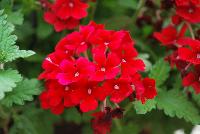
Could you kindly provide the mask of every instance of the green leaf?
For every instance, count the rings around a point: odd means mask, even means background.
[[[17,36],[16,35],[12,35],[12,33],[14,30],[14,25],[8,22],[7,19],[7,15],[3,14],[3,10],[0,10],[0,63],[3,63],[15,60],[16,59],[21,57],[22,58],[28,57],[36,53],[32,52],[34,51],[19,50],[19,47],[15,45],[17,38]]]
[[[117,129],[111,129],[114,130],[110,133],[113,134],[123,134],[121,133],[128,134],[138,134],[140,132],[140,128],[139,128],[138,124],[131,122],[131,123],[124,125],[123,125],[121,130],[120,130],[116,128]]]
[[[147,100],[144,105],[143,103],[142,105],[141,101],[137,101],[133,102],[135,109],[137,114],[145,114],[150,111],[154,109],[156,109],[156,103],[155,99],[151,100]]]
[[[145,64],[145,70],[147,73],[150,69],[151,71],[152,65],[150,61],[149,62],[149,58],[150,56],[146,53],[142,53],[144,54],[139,54],[138,57],[140,59],[142,59]]]
[[[133,9],[137,9],[137,5],[138,1],[134,0],[118,0],[119,4],[122,6]]]
[[[198,110],[190,101],[188,101],[187,97],[181,92],[177,90],[172,90],[168,91],[165,91],[159,92],[157,98],[156,97],[157,105],[158,109],[163,110],[165,114],[171,117],[175,117],[175,116],[179,118],[183,118],[187,121],[192,122],[190,123],[196,124],[200,123],[200,116]]]
[[[82,118],[79,112],[74,108],[69,108],[71,109],[67,109],[64,114],[64,119],[68,122],[72,122],[78,124],[80,124],[82,120]]]
[[[13,104],[24,105],[25,101],[31,101],[33,100],[33,96],[36,95],[40,94],[41,91],[40,86],[41,88],[39,81],[35,80],[37,79],[32,79],[30,80],[26,79],[22,81],[23,82],[18,83],[17,87],[14,88],[12,92],[5,93],[7,94],[5,96],[1,103],[6,106],[9,107],[11,107]]]
[[[170,67],[167,62],[166,62],[162,59],[161,59],[154,65],[153,66],[150,72],[149,77],[150,77],[156,80],[156,83],[157,87],[161,86],[167,79],[169,77]]]
[[[21,11],[20,9],[19,11],[11,12],[8,13],[8,22],[9,22],[15,25],[22,25],[24,20],[24,16]]]
[[[16,87],[16,83],[22,80],[22,78],[20,74],[19,75],[18,71],[9,69],[10,70],[0,70],[0,100],[4,98],[6,92],[8,92],[12,91],[13,88]]]

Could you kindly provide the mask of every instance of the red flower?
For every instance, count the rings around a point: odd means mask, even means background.
[[[79,107],[82,112],[86,112],[97,109],[99,102],[103,102],[104,107],[106,104],[106,100],[109,99],[115,103],[119,103],[130,96],[136,89],[137,98],[144,98],[145,100],[151,98],[153,90],[145,91],[146,89],[143,84],[142,79],[130,79],[137,75],[139,71],[143,71],[145,66],[142,60],[137,58],[137,52],[134,47],[134,43],[128,31],[109,31],[104,29],[104,25],[93,23],[95,22],[90,22],[90,24],[86,26],[81,26],[79,31],[71,33],[58,42],[55,51],[47,57],[43,64],[44,72],[40,76],[41,79],[45,79],[47,84],[46,89],[41,95],[40,99],[42,107],[46,109],[51,109],[52,113],[61,114],[65,107],[79,106]],[[113,117],[120,117],[123,113],[119,108],[114,110],[110,111]]]
[[[52,7],[52,9],[55,13],[60,19],[67,19],[71,17],[76,18],[74,19],[79,19],[83,18],[87,16],[87,11],[88,5],[84,3],[79,0],[56,0],[56,1]]]
[[[176,14],[183,18],[184,19],[192,23],[196,23],[200,22],[200,18],[199,14],[200,10],[199,4],[200,6],[200,1],[198,0],[176,0],[176,4],[177,6],[176,10]]]
[[[104,83],[102,88],[107,90],[107,92],[110,92],[110,97],[111,95],[110,99],[112,102],[119,103],[129,96],[132,92],[133,94],[133,90],[130,83],[128,79],[124,78],[120,78],[116,79],[108,80]]]
[[[185,25],[184,24],[179,33],[178,33],[176,29],[176,28],[171,25],[170,25],[166,27],[160,32],[162,33],[158,32],[154,32],[154,37],[158,40],[164,45],[166,46],[171,45],[173,45],[179,42],[179,41],[184,35],[187,29],[187,26]]]
[[[64,98],[64,87],[59,84],[55,81],[48,81],[46,84],[46,90],[42,92],[42,94],[40,96],[41,105],[43,109],[51,109],[52,113],[57,114],[61,114],[63,112],[64,108],[63,100]]]
[[[79,59],[75,61],[63,60],[60,65],[61,72],[57,74],[57,78],[60,84],[65,85],[69,85],[70,83],[77,82],[82,79],[85,78],[89,77],[94,71],[95,68],[94,67],[87,59],[83,58],[79,58]]]
[[[88,4],[85,3],[80,1],[81,0],[56,0],[55,3],[50,3],[46,1],[41,0],[42,5],[48,10],[44,13],[44,20],[48,23],[54,25],[55,30],[58,32],[59,32],[66,29],[72,29],[79,25],[79,20],[87,16],[87,12]]]
[[[106,30],[99,30],[95,33],[97,34],[94,34],[91,40],[92,44],[98,45],[99,47],[104,48],[104,49],[108,47],[109,49],[113,50],[119,48],[121,42],[125,34],[123,31],[117,31],[117,32]]]
[[[145,90],[144,91],[144,92],[141,98],[142,103],[146,103],[144,102],[148,99],[153,99],[157,94],[155,80],[153,79],[148,78],[144,78],[142,82]]]
[[[118,55],[112,54],[108,54],[108,56],[106,59],[106,55],[103,53],[97,53],[95,54],[94,55],[94,60],[96,63],[96,69],[95,73],[91,76],[91,79],[97,81],[103,81],[105,79],[111,79],[115,78],[120,71],[119,65],[120,67],[120,61],[118,57],[116,56]]]
[[[77,26],[79,25],[79,20],[77,19],[72,18],[72,17],[65,19],[66,20],[61,19],[52,12],[50,11],[48,11],[44,13],[44,20],[48,23],[55,26],[54,27],[54,28],[56,32],[58,32],[62,31],[66,29],[73,29]]]
[[[195,68],[194,72],[191,72],[186,75],[183,79],[183,86],[192,86],[194,89],[197,95],[198,94],[200,93],[200,65],[196,65]]]
[[[196,65],[199,64],[200,64],[200,41],[196,40],[189,39],[185,39],[185,43],[189,43],[187,44],[192,48],[184,48],[186,47],[179,48],[178,53],[178,54],[180,58],[181,59]]]
[[[99,88],[98,82],[89,81],[86,79],[82,79],[76,87],[77,93],[78,91],[81,97],[78,98],[81,98],[80,103],[80,108],[82,112],[87,112],[93,110],[95,110],[97,108],[98,104],[98,100],[103,101],[106,97],[108,94],[105,89],[103,89]]]

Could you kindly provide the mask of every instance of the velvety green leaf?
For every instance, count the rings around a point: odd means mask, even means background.
[[[7,15],[5,15],[3,14],[3,10],[1,10],[0,13],[0,63],[3,63],[14,60],[14,59],[22,57],[20,58],[23,58],[28,57],[36,53],[32,52],[34,51],[19,50],[19,47],[15,45],[17,38],[17,36],[11,34],[14,30],[14,25],[8,22],[7,21]]]
[[[169,91],[165,91],[159,92],[157,98],[156,97],[157,105],[158,109],[163,110],[165,114],[171,117],[175,117],[175,116],[179,118],[184,118],[185,120],[190,122],[194,124],[199,124],[200,122],[200,117],[198,109],[191,103],[193,102],[188,101],[187,97],[181,92],[177,90],[171,90]]]
[[[137,7],[138,1],[136,0],[118,0],[119,4],[122,6],[133,9],[137,9]]]
[[[16,83],[22,80],[22,78],[20,74],[19,75],[18,71],[9,69],[10,70],[0,70],[0,100],[4,98],[6,92],[8,92],[12,91],[15,86],[16,88]]]
[[[154,100],[147,100],[144,105],[143,103],[142,105],[141,101],[137,101],[133,102],[133,104],[135,108],[137,114],[145,114],[150,111],[156,108],[156,101]]]
[[[169,64],[162,59],[159,60],[159,61],[154,64],[150,72],[149,77],[155,79],[156,81],[156,83],[157,87],[161,86],[166,81],[169,76],[170,68]]]
[[[31,101],[33,100],[33,96],[36,95],[40,94],[41,90],[40,88],[41,88],[39,81],[35,79],[31,79],[31,80],[26,79],[24,80],[19,83],[18,83],[17,87],[14,88],[12,92],[5,93],[7,94],[5,95],[4,99],[0,102],[4,105],[8,107],[10,107],[14,104],[20,105],[24,105],[25,101]]]

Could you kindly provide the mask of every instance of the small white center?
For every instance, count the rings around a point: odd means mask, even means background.
[[[69,4],[69,7],[73,8],[74,6],[74,5],[71,1]]]
[[[119,90],[119,86],[118,85],[114,85],[114,89],[117,90]]]
[[[65,91],[68,91],[69,89],[69,87],[67,85],[65,88]]]
[[[132,84],[131,86],[133,90],[134,92],[135,90],[135,85]]]
[[[76,72],[74,76],[77,77],[79,76],[79,72]]]
[[[200,52],[198,55],[197,53],[197,58],[200,59]]]
[[[193,9],[189,9],[188,11],[189,13],[193,13],[195,11]]]
[[[50,57],[48,57],[45,59],[51,63],[53,63]]]
[[[64,52],[67,54],[70,52],[67,50]]]
[[[103,43],[107,46],[108,44],[109,46],[109,42],[108,42]]]
[[[124,59],[122,59],[122,62],[126,62],[126,60]]]
[[[84,45],[85,43],[86,42],[81,42],[80,46],[81,45]]]
[[[103,66],[101,69],[102,72],[105,72],[106,70]]]
[[[92,91],[93,90],[89,88],[88,90],[88,94],[91,95]]]

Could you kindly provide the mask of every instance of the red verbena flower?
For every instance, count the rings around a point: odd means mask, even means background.
[[[200,22],[200,18],[199,14],[200,10],[200,1],[198,0],[176,0],[176,14],[183,18],[184,19],[192,23],[198,23]]]
[[[195,68],[194,72],[189,72],[183,79],[183,85],[186,86],[192,86],[194,89],[197,95],[198,94],[200,93],[200,65],[196,65]]]
[[[44,20],[48,23],[54,25],[55,30],[58,32],[59,32],[66,29],[72,29],[79,25],[79,20],[87,16],[87,12],[88,4],[85,3],[80,0],[57,0],[53,3],[47,2],[49,1],[40,0],[43,6],[47,11],[44,14]]]
[[[101,101],[105,108],[107,98],[114,103],[119,103],[130,96],[132,94],[140,94],[140,100],[152,99],[156,95],[155,88],[155,83],[151,82],[143,82],[146,80],[138,79],[132,79],[138,74],[139,76],[139,71],[144,71],[145,66],[143,61],[137,57],[137,52],[134,47],[134,43],[128,31],[109,31],[104,29],[104,25],[98,24],[94,22],[90,22],[90,24],[86,26],[81,26],[79,31],[69,34],[58,42],[54,52],[51,54],[44,60],[43,65],[44,72],[39,77],[40,79],[44,79],[47,84],[45,89],[40,98],[42,108],[49,109],[54,113],[59,114],[66,108],[74,106],[78,106],[82,112],[88,112],[97,109]],[[116,117],[120,115],[120,110],[114,112]],[[54,110],[58,107],[58,111]]]
[[[196,40],[188,39],[183,40],[185,41],[185,44],[188,44],[190,48],[183,47],[178,49],[178,54],[180,58],[181,59],[185,61],[189,62],[196,65],[199,64],[200,64],[200,41]]]

